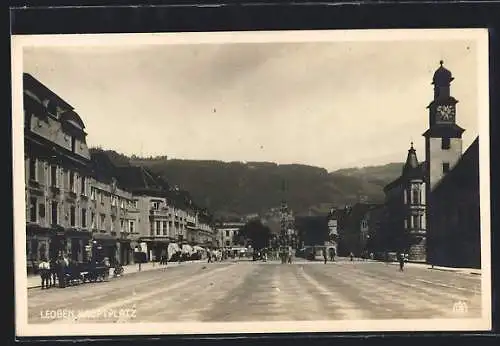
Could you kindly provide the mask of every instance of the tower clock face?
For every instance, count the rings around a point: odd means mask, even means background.
[[[450,121],[454,119],[455,115],[455,111],[453,106],[449,105],[440,105],[437,107],[437,111],[438,119],[441,121]]]

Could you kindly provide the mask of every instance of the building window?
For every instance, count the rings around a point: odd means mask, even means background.
[[[76,217],[76,210],[75,206],[71,206],[70,209],[70,224],[71,226],[75,226],[76,220],[75,221]]]
[[[110,229],[113,233],[114,229],[115,221],[115,217],[111,216],[111,220]]]
[[[130,233],[134,233],[134,221],[129,221],[129,231]]]
[[[69,172],[69,188],[71,192],[75,192],[76,191],[75,186],[75,173],[73,172]]]
[[[412,191],[412,200],[413,204],[420,204],[420,190],[416,188],[415,187]]]
[[[33,181],[37,181],[37,160],[34,158],[29,160],[29,179]]]
[[[120,206],[123,210],[125,207],[125,201],[122,199],[120,203]]]
[[[117,204],[117,198],[116,196],[112,196],[111,198],[111,202],[112,206],[116,206]]]
[[[163,221],[163,235],[167,235],[167,221]]]
[[[105,230],[105,224],[106,216],[105,214],[101,214],[100,217],[100,228],[101,230]]]
[[[225,232],[226,237],[229,237],[229,232],[227,229]]]
[[[91,227],[92,229],[96,229],[96,221],[95,214],[93,211],[91,214]]]
[[[442,148],[443,150],[447,150],[450,149],[450,138],[444,137],[446,138],[442,138]]]
[[[99,202],[102,204],[104,203],[103,192],[101,191],[97,191],[98,195]]]
[[[96,200],[96,192],[95,188],[92,187],[91,190],[91,200]]]
[[[84,208],[82,208],[81,213],[81,224],[82,228],[86,228],[87,226],[86,217],[87,219],[86,209]]]
[[[160,206],[160,202],[156,201],[152,202],[152,209],[157,210],[158,210]]]
[[[76,148],[76,139],[75,137],[71,137],[71,151],[74,152],[75,152]]]
[[[450,164],[448,163],[443,163],[442,165],[443,173],[445,174],[449,172],[450,170]]]
[[[81,178],[81,195],[86,195],[87,190],[86,187],[86,179],[83,175]]]
[[[55,166],[51,166],[51,186],[54,187],[58,187],[58,181],[57,166],[53,165]]]
[[[412,216],[413,220],[413,228],[420,229],[421,227],[421,219],[420,215],[414,215]]]
[[[54,201],[53,201],[51,205],[51,218],[52,224],[58,224],[58,203]]]
[[[230,241],[228,240],[225,242],[226,246],[230,246]]]
[[[35,198],[30,198],[30,213],[29,218],[30,222],[37,222],[37,199]]]
[[[156,221],[155,225],[156,227],[156,235],[160,235],[161,231],[160,226],[161,228],[161,223],[160,221]]]
[[[122,218],[120,221],[120,231],[123,232],[124,232],[124,221]]]
[[[41,218],[45,218],[46,217],[45,202],[44,200],[43,202],[39,204],[39,215]]]

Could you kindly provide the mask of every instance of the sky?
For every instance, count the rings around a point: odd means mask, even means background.
[[[432,77],[441,59],[454,76],[450,93],[459,101],[457,108],[457,123],[464,129],[464,151],[478,135],[477,113],[478,105],[477,43],[471,40],[363,41],[295,42],[167,44],[34,46],[24,48],[23,68],[74,107],[86,125],[88,145],[111,149],[124,154],[146,156],[166,155],[170,158],[233,161],[269,161],[284,164],[297,163],[323,167],[330,171],[343,168],[376,165],[404,161],[412,140],[420,161],[424,159],[424,133],[428,126],[428,105],[433,96]]]

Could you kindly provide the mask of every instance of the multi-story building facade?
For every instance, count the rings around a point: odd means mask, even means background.
[[[222,248],[230,248],[239,245],[234,242],[238,235],[239,230],[244,226],[245,226],[245,222],[226,222],[228,223],[223,223],[216,226],[216,239],[217,247]]]
[[[386,195],[386,200],[385,204],[389,215],[385,226],[387,245],[386,251],[394,251],[408,254],[410,261],[426,262],[426,200],[425,165],[418,162],[417,155],[412,143],[408,153],[407,158],[402,171],[402,175],[394,181],[385,186],[384,191]]]
[[[28,268],[35,268],[42,257],[50,259],[64,253],[77,262],[85,261],[95,254],[94,249],[99,249],[100,257],[108,257],[111,263],[118,262],[125,265],[134,262],[133,252],[145,244],[149,260],[158,259],[171,243],[180,246],[184,244],[213,246],[215,236],[208,212],[195,206],[187,192],[169,188],[168,182],[143,167],[115,166],[105,152],[99,149],[89,150],[86,143],[86,133],[83,121],[70,105],[29,74],[24,74],[25,156],[26,212],[27,252]]]
[[[131,192],[133,197],[133,202],[137,209],[136,217],[137,221],[136,233],[134,238],[134,243],[136,247],[141,243],[145,243],[147,248],[147,260],[153,260],[158,259],[162,252],[166,251],[170,242],[176,242],[182,233],[179,233],[180,227],[180,223],[179,212],[167,204],[167,196],[169,189],[168,184],[143,167],[127,166],[117,167],[117,173],[118,181],[123,185],[126,190]]]
[[[74,260],[85,260],[86,254],[84,250],[90,238],[89,209],[89,199],[91,170],[90,157],[86,142],[86,135],[84,123],[74,108],[29,74],[23,74],[24,103],[25,149],[26,219],[27,242],[26,247],[29,268],[35,266],[41,258],[53,258],[62,253],[67,254]]]
[[[137,208],[132,193],[122,188],[119,183],[116,177],[116,169],[104,152],[96,150],[91,151],[91,158],[93,165],[93,177],[91,183],[91,193],[90,197],[91,201],[90,210],[91,214],[92,238],[97,244],[103,248],[103,256],[108,257],[112,264],[118,262],[124,265],[129,264],[133,262],[133,250],[131,243],[134,230],[134,225],[138,224]]]

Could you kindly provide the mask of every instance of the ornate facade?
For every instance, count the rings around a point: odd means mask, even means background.
[[[74,260],[83,261],[86,257],[85,247],[91,238],[90,225],[90,186],[92,174],[89,151],[87,147],[84,123],[72,107],[29,74],[23,74],[24,104],[26,207],[27,257],[29,270],[42,258],[50,259],[61,253],[67,253]]]

